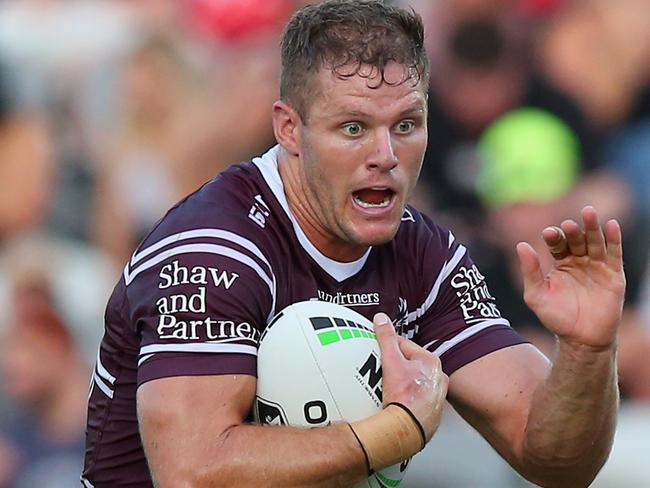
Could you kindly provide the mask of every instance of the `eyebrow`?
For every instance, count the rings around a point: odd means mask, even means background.
[[[414,103],[408,108],[402,111],[399,115],[400,117],[417,112],[424,114],[426,105],[421,104],[422,103],[417,103]]]
[[[336,112],[337,117],[338,116],[346,117],[359,118],[366,118],[371,117],[371,115],[365,112],[356,110],[350,110],[348,111],[344,111]]]
[[[336,112],[335,115],[339,117],[366,118],[372,117],[372,115],[363,111],[353,109],[353,110],[344,111]],[[410,114],[417,113],[425,114],[425,107],[419,103],[415,103],[410,106],[399,113],[398,116],[400,118]]]

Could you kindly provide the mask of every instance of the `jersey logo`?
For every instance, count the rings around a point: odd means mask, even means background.
[[[393,323],[396,330],[397,334],[407,338],[412,339],[417,332],[419,326],[413,321],[409,322],[408,304],[405,298],[399,297],[398,310],[397,314],[393,320]]]
[[[415,220],[413,215],[411,211],[407,208],[405,208],[404,212],[401,218],[402,223],[403,222],[410,221],[414,223],[415,223]]]
[[[393,321],[395,327],[399,329],[406,323],[407,319],[408,311],[408,307],[406,299],[400,297],[399,300],[398,311],[397,315]]]
[[[496,305],[494,298],[489,291],[484,277],[475,264],[471,268],[461,267],[451,280],[451,286],[456,290],[456,294],[460,301],[460,306],[463,313],[463,318],[466,322],[481,321],[485,319],[490,319],[501,318],[501,314]]]
[[[270,210],[268,206],[264,201],[261,195],[257,194],[254,198],[255,198],[254,202],[252,206],[249,211],[248,217],[254,222],[262,228],[265,228],[266,223],[266,219],[270,214]]]
[[[350,307],[365,306],[372,306],[379,305],[380,301],[380,293],[376,292],[360,293],[347,293],[341,292],[329,293],[318,289],[318,298],[312,298],[312,300],[320,300]]]
[[[159,273],[159,277],[161,280],[158,285],[158,289],[165,289],[182,285],[194,284],[199,285],[206,285],[210,284],[217,288],[223,286],[228,290],[231,288],[239,276],[239,274],[214,267],[199,266],[195,266],[191,268],[181,265],[178,259],[162,267]]]

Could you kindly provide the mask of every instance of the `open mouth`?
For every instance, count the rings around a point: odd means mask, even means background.
[[[362,208],[383,208],[388,207],[395,193],[395,192],[387,188],[367,188],[353,192],[352,196],[355,202]]]

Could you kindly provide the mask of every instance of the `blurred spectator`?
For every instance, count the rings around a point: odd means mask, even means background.
[[[44,121],[36,115],[17,108],[11,99],[10,81],[5,66],[0,64],[0,242],[8,235],[42,223],[49,200],[49,186],[53,173],[52,143]]]
[[[44,225],[57,234],[80,239],[88,238],[88,201],[93,182],[93,148],[106,128],[106,121],[111,112],[110,88],[112,81],[110,68],[137,36],[135,16],[126,3],[109,1],[59,0],[24,0],[0,2],[0,56],[6,61],[8,70],[11,74],[12,102],[21,112],[38,113],[56,143],[52,148],[54,167],[47,179],[47,191],[38,191],[47,201]]]
[[[41,276],[50,285],[49,292],[60,316],[73,335],[82,355],[88,364],[94,363],[101,334],[104,309],[116,276],[121,268],[116,269],[111,266],[107,258],[96,249],[76,241],[64,240],[43,232],[34,232],[9,235],[4,239],[0,248],[0,334],[12,318],[12,295],[16,277],[27,276]]]
[[[432,26],[429,39],[432,61],[432,89],[429,104],[429,142],[415,203],[432,209],[436,217],[456,229],[459,238],[471,244],[475,258],[489,276],[491,287],[514,326],[527,328],[531,337],[551,354],[554,344],[522,301],[518,265],[514,251],[516,242],[525,240],[537,246],[543,259],[546,255],[539,229],[568,217],[578,218],[581,206],[592,204],[608,218],[618,218],[624,226],[628,287],[627,317],[633,317],[650,246],[650,230],[646,189],[644,182],[650,173],[646,150],[642,150],[642,129],[622,131],[605,152],[595,134],[603,135],[602,127],[593,121],[594,112],[587,110],[573,91],[565,89],[531,54],[538,28],[546,36],[558,15],[562,18],[574,9],[571,2],[538,3],[516,1],[517,9],[508,8],[504,2],[489,0],[463,0],[456,2],[443,0],[430,7]],[[637,350],[622,344],[622,366],[626,373],[638,362],[638,351],[648,351],[641,337],[630,341],[639,327],[626,327],[621,342],[640,346]],[[482,164],[482,153],[498,125],[499,172],[490,174]],[[643,71],[641,49],[624,62],[634,67],[638,76]],[[590,51],[586,45],[577,50],[573,44],[566,49],[585,59]],[[590,12],[604,2],[576,2]],[[626,374],[630,394],[641,394],[630,376]],[[650,384],[650,372],[637,376]],[[618,23],[610,19],[604,23],[619,26],[617,32],[622,32]],[[592,77],[584,76],[581,81],[588,85]],[[536,23],[530,24],[530,16],[537,16]],[[525,160],[530,166],[517,169]],[[629,13],[616,15],[619,21]]]
[[[610,168],[628,182],[634,208],[634,218],[628,230],[630,237],[626,252],[626,274],[632,289],[639,292],[630,296],[626,310],[627,320],[630,324],[621,344],[621,358],[630,359],[631,366],[646,369],[646,378],[629,378],[628,389],[630,395],[650,399],[650,362],[647,355],[650,348],[650,194],[650,122],[650,111],[646,118],[629,124],[616,132],[606,145],[604,153]]]
[[[521,299],[523,289],[515,247],[518,242],[527,241],[537,250],[544,270],[551,266],[551,258],[542,239],[540,230],[550,224],[558,224],[568,216],[578,217],[580,207],[600,198],[592,193],[596,187],[588,180],[580,180],[581,155],[577,138],[570,128],[558,118],[539,109],[523,108],[508,113],[491,124],[480,138],[479,148],[482,159],[477,180],[477,191],[487,210],[487,224],[482,235],[481,271],[486,275],[491,291],[499,301],[504,315],[526,336],[550,357],[554,356],[555,340],[543,327]],[[650,350],[650,334],[643,331],[636,321],[635,301],[629,300],[620,333],[619,366],[622,389],[628,396],[650,399],[650,364],[646,361]],[[613,203],[608,207],[618,209],[619,215],[604,212],[604,218],[618,217],[625,228],[629,194],[624,182],[610,174],[610,181],[600,183]],[[638,283],[629,283],[628,295],[636,297],[638,293]]]
[[[604,152],[604,157],[607,161],[610,168],[627,181],[632,193],[635,211],[646,216],[650,216],[650,193],[648,189],[650,185],[650,112],[645,119],[630,124],[618,131],[608,140]]]
[[[432,62],[432,81],[429,102],[429,142],[423,167],[418,197],[423,205],[434,209],[439,219],[454,221],[447,224],[459,230],[459,237],[467,241],[472,241],[473,228],[483,220],[482,208],[475,191],[479,160],[476,149],[478,139],[487,126],[504,113],[521,106],[537,107],[553,113],[569,125],[578,138],[584,169],[592,169],[599,164],[592,135],[579,109],[572,100],[551,87],[534,70],[527,52],[531,32],[526,31],[522,19],[503,2],[488,0],[466,0],[456,2],[445,0],[437,3],[432,15],[432,35],[429,40]]]
[[[592,0],[580,2],[569,2],[542,32],[536,44],[540,67],[554,85],[578,102],[582,110],[589,118],[591,123],[601,131],[622,125],[637,109],[639,98],[647,90],[650,73],[650,31],[647,20],[650,16],[650,3],[645,0],[623,0],[615,2],[604,0]]]
[[[94,232],[101,247],[121,265],[136,244],[170,205],[180,198],[189,185],[187,179],[197,184],[192,167],[184,168],[186,136],[192,134],[187,129],[191,98],[195,91],[194,80],[187,60],[178,46],[169,38],[153,38],[144,42],[129,58],[123,72],[114,138],[106,143],[108,153],[101,165],[98,181],[98,212],[94,220]]]
[[[79,468],[82,462],[84,449],[83,434],[89,373],[78,352],[74,338],[54,307],[47,282],[42,276],[26,275],[18,278],[11,297],[13,314],[11,322],[3,334],[0,344],[0,366],[3,394],[17,405],[16,415],[0,429],[0,447],[5,453],[0,459],[0,486],[20,488],[46,487],[53,488],[76,486],[79,482]]]
[[[100,74],[106,74],[104,69],[138,38],[137,19],[128,3],[103,0],[94,1],[76,0],[23,0],[0,2],[0,54],[9,65],[17,88],[14,96],[19,104],[46,109],[60,97],[73,90],[75,98],[83,100],[85,109],[84,118],[91,122],[94,110],[107,110],[110,106],[110,100],[96,97]]]
[[[273,143],[270,116],[271,105],[278,95],[277,56],[273,55],[277,31],[260,37],[240,38],[211,46],[209,64],[196,63],[192,51],[175,39],[156,35],[147,39],[132,53],[123,70],[114,139],[109,141],[98,177],[97,212],[94,221],[94,234],[97,242],[119,265],[124,263],[137,243],[170,206],[216,175],[229,164],[252,157]]]
[[[648,270],[648,260],[650,256],[650,198],[647,190],[650,183],[650,58],[650,31],[647,27],[647,20],[650,16],[650,3],[645,0],[624,0],[614,3],[602,0],[592,0],[587,2],[572,2],[559,12],[540,33],[536,51],[539,66],[554,85],[577,101],[602,142],[599,148],[605,168],[627,183],[632,204],[632,210],[625,229],[626,273],[628,280],[628,310],[641,305],[638,295],[644,275]]]

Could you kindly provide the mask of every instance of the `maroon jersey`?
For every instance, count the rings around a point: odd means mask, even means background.
[[[290,212],[277,167],[277,147],[250,163],[233,166],[170,210],[133,254],[107,305],[105,331],[98,356],[89,403],[86,458],[82,481],[86,487],[152,486],[138,431],[135,400],[137,386],[159,378],[186,375],[256,374],[256,354],[260,334],[276,314],[289,304],[313,298],[348,306],[371,320],[375,312],[384,311],[393,319],[399,333],[438,355],[448,376],[469,362],[501,348],[523,342],[501,315],[482,276],[463,245],[457,242],[451,232],[438,226],[414,209],[407,207],[394,240],[371,248],[355,262],[337,262],[320,253],[310,242]]]

